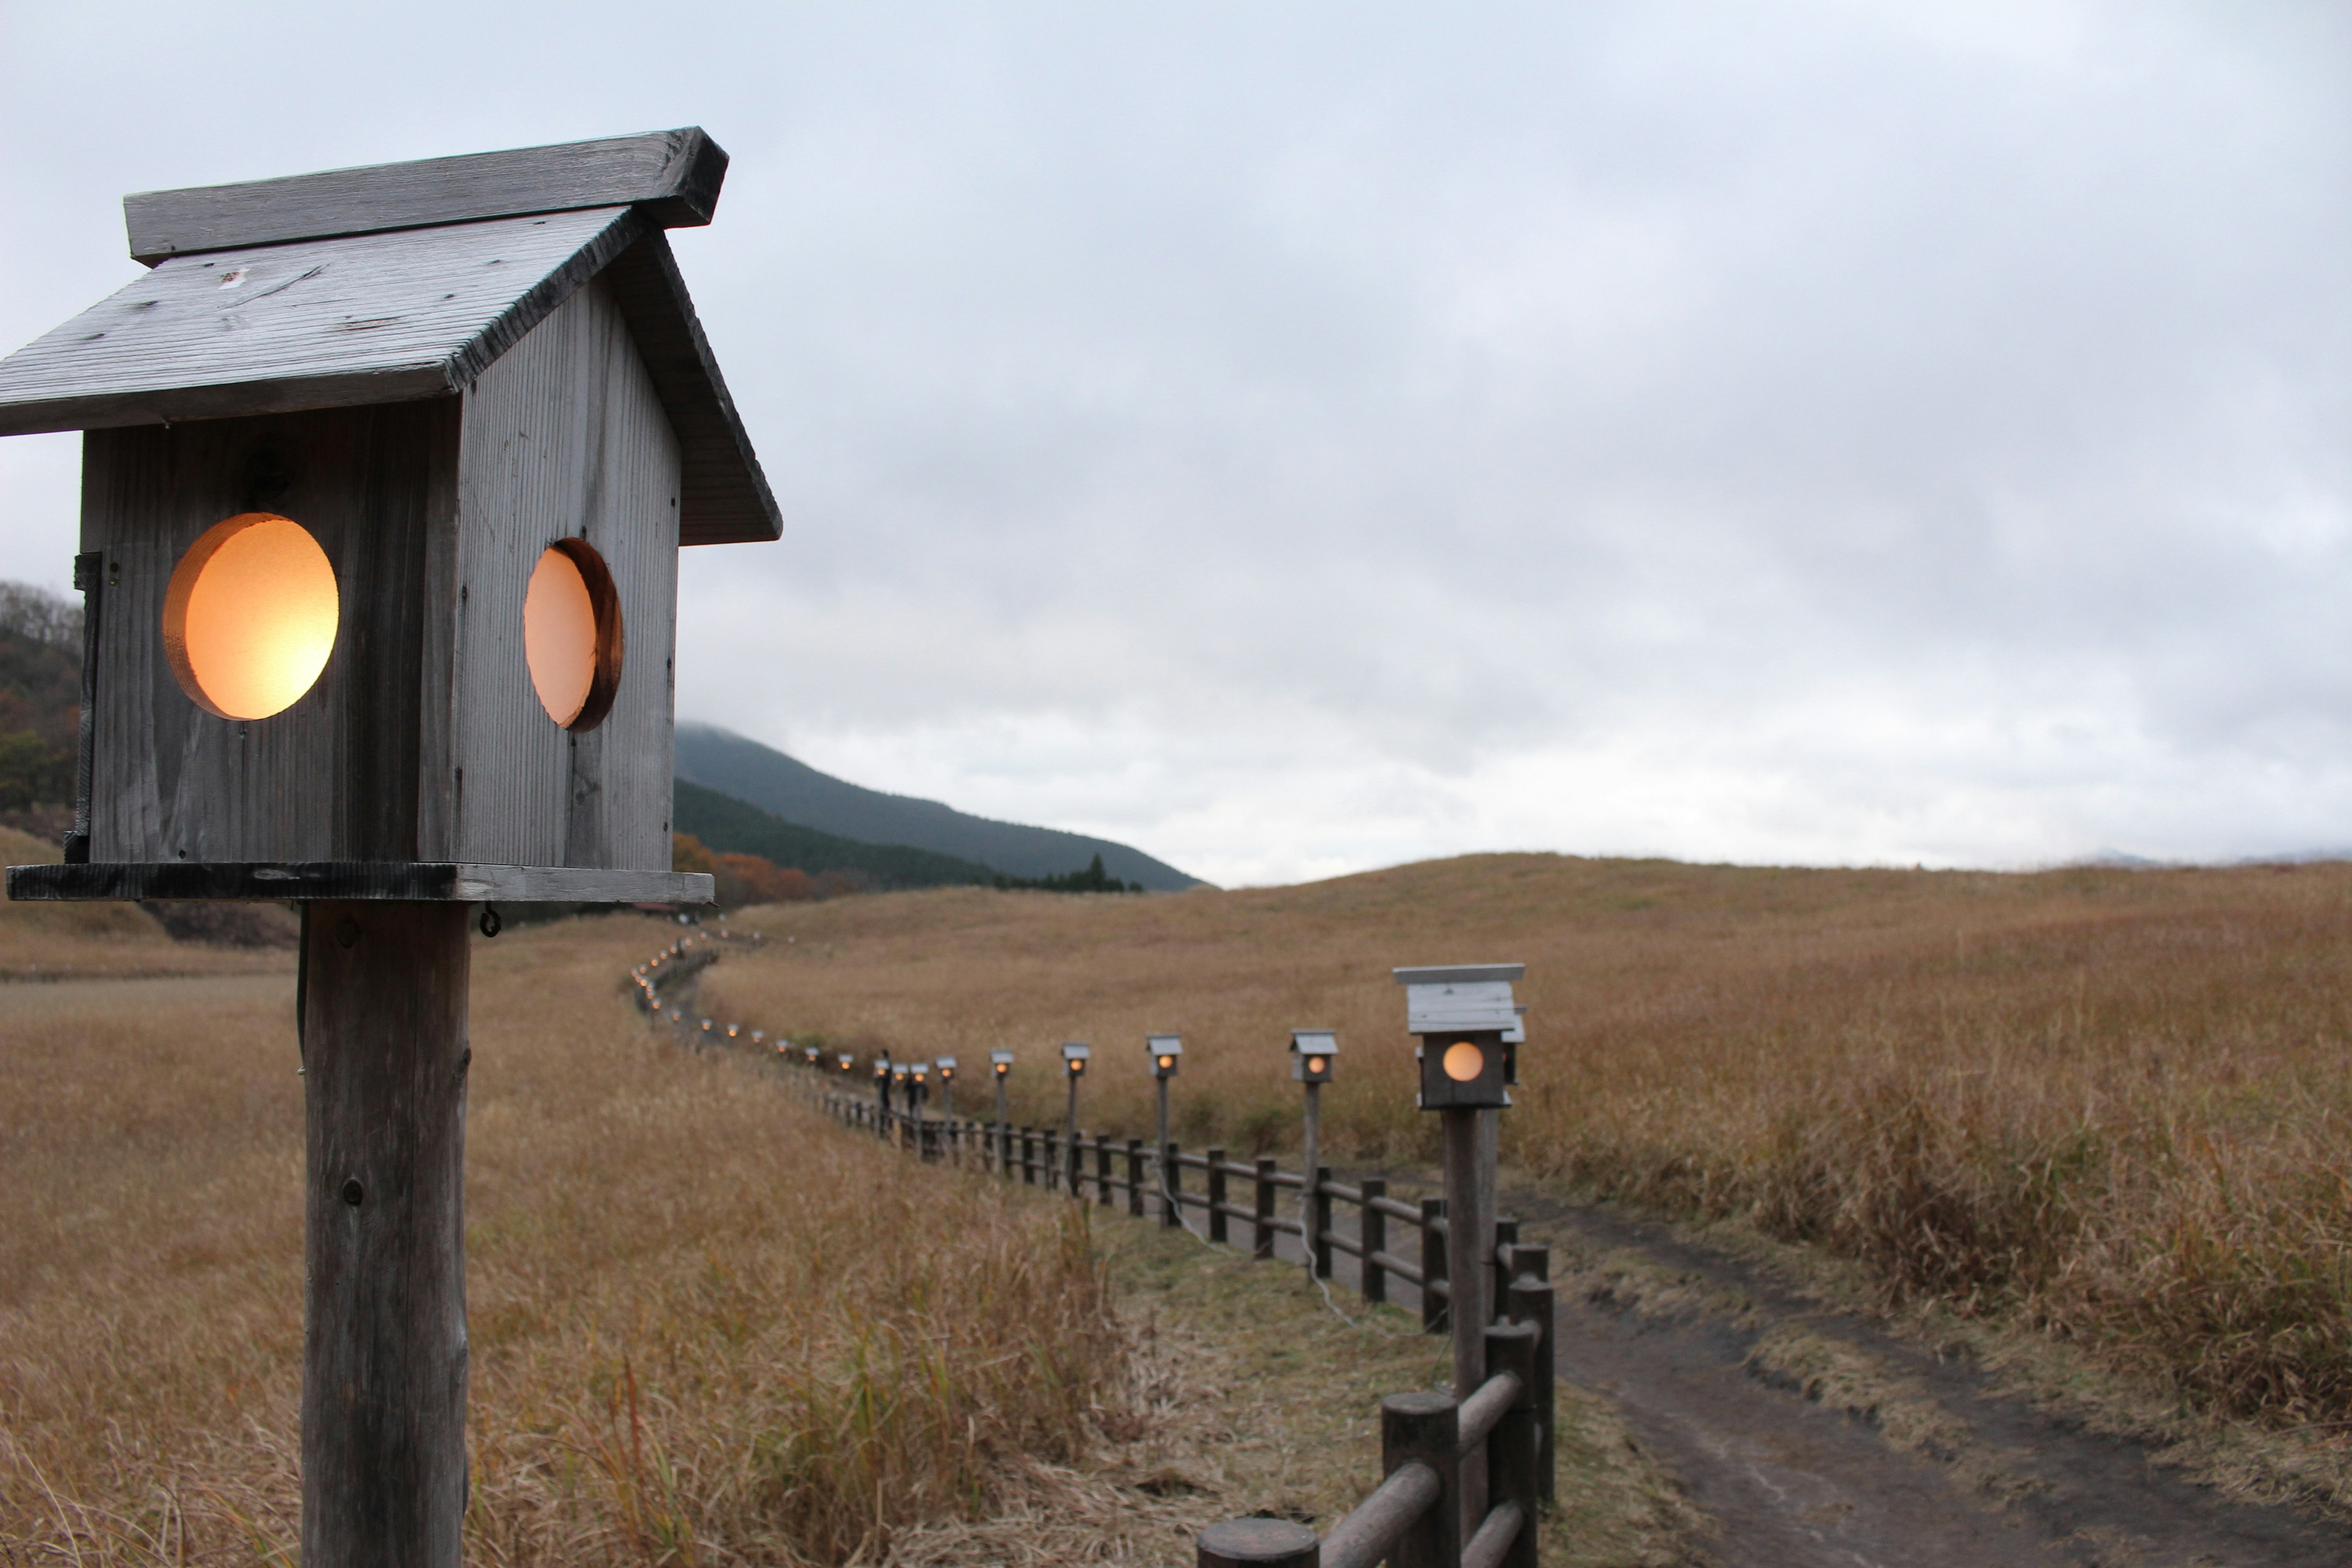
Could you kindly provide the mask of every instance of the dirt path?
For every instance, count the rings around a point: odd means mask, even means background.
[[[1521,1187],[1505,1194],[1504,1211],[1521,1216],[1521,1237],[1554,1247],[1560,1375],[1612,1401],[1627,1429],[1717,1528],[1701,1559],[1717,1568],[2330,1568],[2352,1563],[2352,1529],[2284,1508],[2238,1502],[2157,1463],[2145,1446],[2092,1432],[2002,1391],[1980,1367],[1932,1355],[1860,1316],[1827,1310],[1739,1259],[1683,1241],[1666,1228]],[[1871,1392],[1877,1414],[1849,1415],[1835,1397],[1841,1380]],[[1391,1301],[1418,1311],[1418,1291],[1392,1279]],[[1354,1263],[1337,1258],[1335,1288],[1357,1289]],[[1276,1250],[1296,1264],[1297,1241],[1284,1236]],[[1807,1389],[1828,1380],[1831,1398]]]
[[[1680,1478],[1693,1501],[1723,1527],[1711,1550],[1725,1568],[1791,1568],[1802,1564],[1934,1568],[2040,1564],[2321,1568],[2352,1562],[2352,1529],[2282,1508],[2239,1502],[2155,1463],[2146,1446],[2087,1430],[2006,1392],[1972,1362],[1935,1356],[1858,1315],[1827,1310],[1742,1260],[1680,1240],[1664,1228],[1523,1189],[1508,1195],[1528,1238],[1549,1241],[1562,1289],[1559,1363],[1564,1374],[1613,1400],[1631,1430]],[[1876,1418],[1851,1416],[1806,1390],[1843,1373],[1890,1395],[1895,1413]]]

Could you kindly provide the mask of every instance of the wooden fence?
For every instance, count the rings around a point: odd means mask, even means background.
[[[1338,1256],[1351,1258],[1365,1302],[1386,1303],[1392,1280],[1414,1286],[1424,1331],[1451,1334],[1447,1200],[1392,1198],[1378,1176],[1346,1184],[1318,1164],[1309,1201],[1283,1211],[1282,1194],[1308,1192],[1305,1173],[1282,1170],[1272,1156],[1240,1163],[1217,1147],[1196,1153],[1143,1140],[927,1114],[921,1105],[891,1104],[868,1071],[845,1072],[829,1053],[813,1063],[780,1035],[774,1047],[805,1098],[844,1124],[889,1142],[917,1159],[975,1169],[1178,1228],[1196,1215],[1210,1244],[1245,1247],[1255,1258],[1276,1258],[1278,1237],[1292,1237],[1317,1279],[1333,1280]],[[1519,1243],[1516,1220],[1497,1219],[1492,1257],[1494,1319],[1484,1327],[1486,1381],[1465,1396],[1418,1392],[1391,1395],[1381,1404],[1382,1483],[1323,1538],[1292,1521],[1246,1518],[1213,1526],[1197,1539],[1197,1563],[1368,1568],[1383,1561],[1397,1568],[1535,1568],[1538,1517],[1554,1501],[1554,1303],[1548,1247]],[[634,973],[641,1005],[698,1043],[767,1047],[765,1034],[716,1022],[664,1003],[658,993],[716,960],[717,946],[707,938],[686,940]]]

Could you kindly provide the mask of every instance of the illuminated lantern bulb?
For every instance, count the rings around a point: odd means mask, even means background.
[[[568,730],[593,729],[609,710],[618,678],[622,653],[619,612],[610,576],[596,552],[581,540],[563,540],[543,551],[526,589],[523,617],[526,662],[536,695],[551,721]]]
[[[299,522],[273,513],[249,512],[229,518],[205,532],[182,557],[167,586],[163,629],[165,654],[184,692],[215,717],[241,721],[268,718],[297,702],[318,679],[332,652],[341,606],[333,568],[315,539]]]
[[[1454,1081],[1466,1083],[1478,1078],[1484,1068],[1484,1054],[1476,1045],[1469,1041],[1457,1041],[1446,1048],[1441,1060],[1441,1067],[1446,1076]]]

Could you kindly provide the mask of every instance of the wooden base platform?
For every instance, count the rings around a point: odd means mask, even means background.
[[[53,864],[8,867],[6,897],[16,900],[369,900],[420,901],[707,904],[714,900],[714,882],[709,874],[455,863],[355,862],[236,863],[165,862]]]

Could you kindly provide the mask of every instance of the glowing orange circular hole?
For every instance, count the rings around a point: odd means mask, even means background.
[[[625,647],[618,597],[599,554],[583,540],[560,540],[542,552],[526,590],[523,617],[526,662],[536,694],[551,719],[567,730],[591,730],[608,714],[617,686]]]
[[[1485,1066],[1483,1051],[1475,1044],[1468,1041],[1459,1041],[1447,1047],[1442,1058],[1441,1068],[1448,1078],[1457,1082],[1470,1082],[1479,1077]]]
[[[1174,1065],[1174,1058],[1170,1056],[1162,1056],[1158,1058],[1158,1065],[1163,1068],[1171,1068]]]
[[[1308,1058],[1308,1071],[1315,1073],[1319,1073],[1325,1069],[1325,1062],[1320,1057]]]
[[[273,513],[251,512],[229,518],[205,532],[182,557],[167,586],[163,628],[166,656],[184,691],[204,710],[226,720],[256,720],[272,716],[297,702],[316,683],[332,651],[340,616],[339,594],[332,566],[314,538],[296,521]]]

